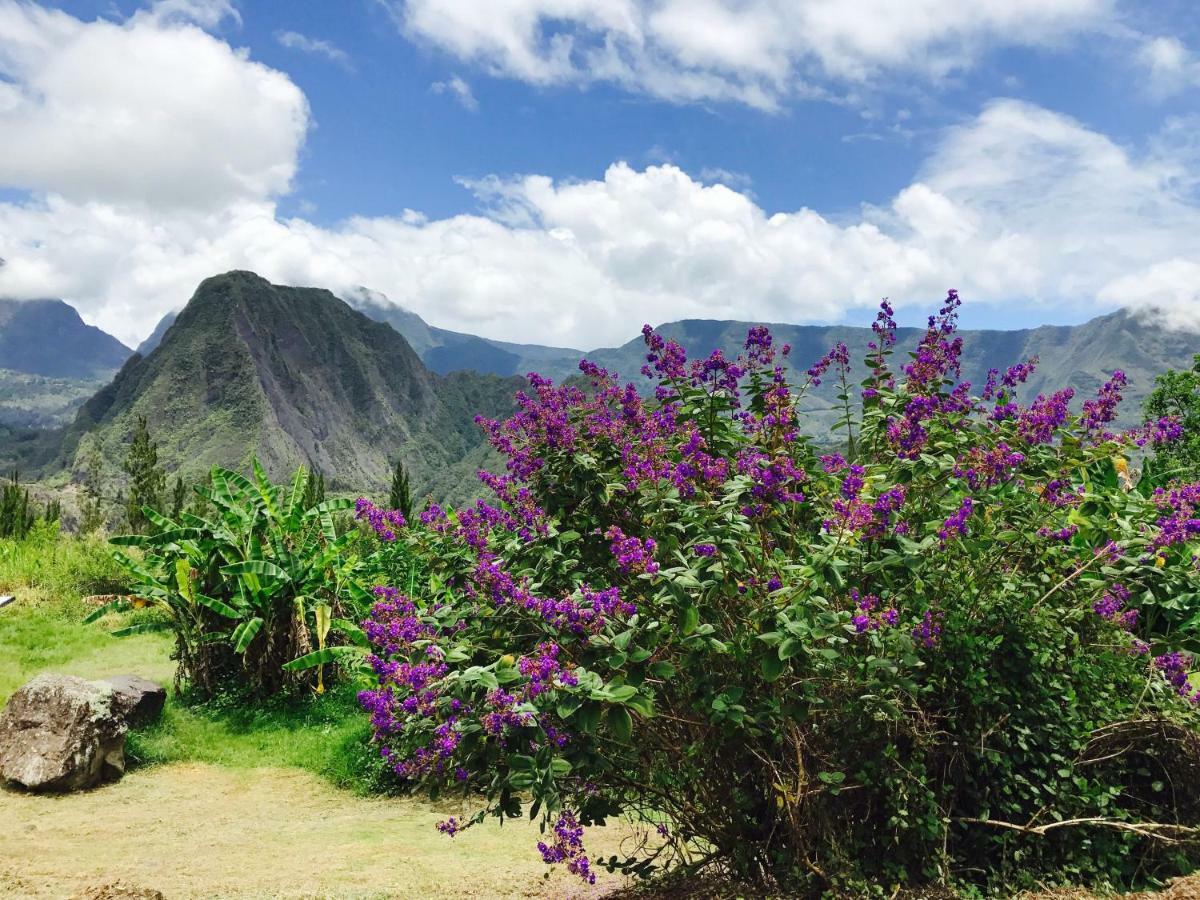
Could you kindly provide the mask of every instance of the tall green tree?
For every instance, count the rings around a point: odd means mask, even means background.
[[[324,476],[320,469],[308,470],[303,497],[304,508],[312,508],[325,500],[326,489]]]
[[[172,490],[171,519],[178,521],[185,508],[188,494],[187,487],[181,476],[177,476]]]
[[[1144,403],[1144,414],[1147,419],[1155,420],[1165,416],[1177,417],[1182,424],[1183,434],[1179,440],[1159,446],[1156,450],[1155,461],[1162,472],[1190,476],[1200,472],[1200,354],[1196,354],[1191,370],[1181,371],[1170,370],[1156,377],[1155,387]]]
[[[161,513],[166,487],[166,475],[159,461],[157,443],[150,438],[146,417],[138,417],[129,451],[123,464],[123,470],[129,478],[128,495],[125,506],[127,526],[132,533],[147,533],[151,528],[151,523],[144,511],[146,507]]]
[[[104,459],[96,443],[86,438],[88,446],[81,469],[80,483],[82,494],[80,505],[80,518],[79,529],[82,534],[89,534],[100,530],[108,523],[103,500],[103,485]],[[81,441],[81,451],[84,445]]]
[[[10,537],[23,538],[33,526],[37,518],[35,510],[28,491],[20,486],[18,473],[14,471],[10,477],[0,488],[0,537]]]
[[[409,477],[401,460],[397,459],[394,466],[388,499],[388,508],[395,510],[399,510],[404,516],[406,520],[411,521],[413,509]]]

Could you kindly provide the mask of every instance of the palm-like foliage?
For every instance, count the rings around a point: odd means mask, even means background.
[[[224,684],[243,682],[258,694],[272,694],[310,680],[312,671],[284,664],[312,653],[314,642],[325,651],[318,661],[334,660],[342,648],[323,648],[331,625],[371,597],[358,581],[361,565],[353,546],[358,532],[338,529],[333,515],[351,505],[349,500],[333,499],[310,506],[304,503],[308,473],[299,469],[286,489],[271,484],[259,462],[254,462],[252,479],[223,468],[213,468],[209,485],[194,488],[215,512],[207,518],[183,511],[175,521],[148,508],[144,511],[154,530],[152,534],[115,536],[111,543],[141,550],[140,555],[115,550],[116,559],[134,579],[131,595],[92,612],[89,622],[109,611],[150,605],[164,612],[162,619],[129,626],[115,633],[127,634],[154,629],[170,629],[176,637],[177,679],[208,695]]]

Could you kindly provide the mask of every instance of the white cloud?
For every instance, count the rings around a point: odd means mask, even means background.
[[[7,0],[0,0],[0,76],[8,82],[0,107],[0,185],[55,193],[72,199],[144,204],[156,208],[194,207],[217,208],[241,198],[275,195],[288,191],[309,120],[307,103],[301,91],[283,74],[249,60],[247,55],[190,23],[214,24],[233,10],[228,4],[190,0],[159,4],[121,24],[100,20],[87,24],[62,12]]]
[[[276,41],[283,47],[314,55],[320,56],[339,65],[348,71],[353,71],[353,63],[349,54],[331,42],[323,39],[312,38],[294,31],[280,31],[275,34]]]
[[[878,81],[880,76],[902,70],[934,78],[971,65],[990,45],[1040,45],[1104,25],[1111,15],[1112,0],[906,0],[858,0],[849,3],[830,0],[381,0],[405,34],[499,75],[541,85],[609,82],[672,101],[730,100],[773,109],[787,95],[813,96]]]
[[[834,221],[811,209],[769,213],[748,196],[721,184],[706,185],[671,164],[637,170],[619,162],[599,180],[560,183],[543,176],[473,182],[484,213],[432,220],[411,212],[393,218],[352,218],[331,229],[279,216],[269,199],[247,200],[212,213],[189,209],[152,217],[140,209],[50,197],[39,203],[0,205],[0,254],[11,261],[0,273],[0,292],[63,296],[77,303],[89,318],[130,342],[144,335],[163,311],[181,304],[204,276],[233,268],[251,268],[274,280],[343,290],[365,283],[437,324],[506,339],[590,347],[627,340],[640,324],[689,317],[826,322],[874,305],[881,296],[926,307],[953,285],[972,303],[1023,301],[1084,312],[1127,305],[1164,310],[1176,326],[1196,324],[1200,213],[1191,185],[1177,178],[1191,151],[1167,140],[1137,155],[1069,118],[1023,102],[997,100],[973,120],[948,132],[913,182],[884,207],[866,207],[856,219]]]
[[[1150,89],[1161,95],[1168,95],[1200,84],[1200,61],[1179,38],[1172,36],[1160,36],[1145,39],[1137,52],[1137,61],[1148,71]]]
[[[35,191],[27,201],[0,203],[0,295],[65,297],[90,320],[132,343],[146,334],[164,311],[181,305],[208,274],[245,267],[279,282],[325,286],[339,292],[360,284],[379,290],[439,325],[509,339],[590,347],[627,340],[641,324],[691,316],[796,321],[831,320],[874,305],[880,296],[927,306],[953,285],[972,302],[1035,302],[1081,311],[1122,304],[1163,311],[1175,325],[1196,325],[1200,230],[1194,121],[1174,121],[1144,148],[1125,148],[1071,118],[1023,102],[995,100],[973,119],[945,132],[914,180],[888,203],[831,218],[809,208],[770,212],[745,192],[666,164],[637,169],[618,162],[595,180],[557,181],[541,175],[472,181],[481,212],[435,220],[409,210],[393,217],[353,218],[330,227],[279,215],[274,199],[291,183],[307,120],[305,99],[291,82],[199,29],[139,14],[125,24],[93,23],[0,0],[0,70],[16,80],[0,101],[0,184]]]
[[[1200,332],[1200,260],[1176,258],[1149,266],[1144,270],[1116,279],[1102,289],[1099,300],[1104,303],[1129,307],[1153,317],[1172,329]]]
[[[228,18],[240,25],[241,18],[236,6],[229,0],[154,0],[147,9],[138,13],[135,17],[149,18],[161,23],[191,23],[207,29],[214,29]]]
[[[473,112],[478,110],[478,102],[469,84],[460,77],[456,75],[447,80],[436,82],[431,85],[431,90],[439,94],[446,94],[452,97],[464,108]]]

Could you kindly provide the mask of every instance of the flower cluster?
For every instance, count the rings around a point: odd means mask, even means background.
[[[613,525],[605,532],[605,536],[610,542],[610,550],[621,572],[627,574],[654,574],[660,567],[653,557],[657,544],[653,538],[640,539],[634,536],[627,536],[618,526]]]
[[[939,538],[943,546],[954,536],[966,536],[968,532],[967,522],[974,510],[974,500],[970,497],[964,497],[958,510],[945,520],[938,533]]]
[[[861,595],[857,589],[850,590],[851,598],[855,605],[855,611],[851,618],[851,623],[858,634],[896,625],[899,619],[899,611],[892,606],[880,609],[881,598],[874,594]]]
[[[1137,623],[1139,612],[1136,608],[1127,608],[1127,604],[1130,598],[1130,591],[1123,584],[1115,583],[1093,604],[1093,611],[1100,617],[1117,625],[1127,631],[1132,631]]]
[[[560,864],[565,863],[568,871],[590,884],[595,884],[596,878],[582,842],[583,828],[579,824],[575,815],[569,811],[562,811],[553,828],[554,839],[552,843],[538,842],[538,848],[546,864]]]
[[[1180,697],[1194,704],[1200,704],[1200,687],[1192,687],[1189,670],[1194,662],[1193,658],[1180,651],[1174,651],[1154,658],[1151,664],[1171,686],[1175,688]]]
[[[355,518],[360,521],[366,521],[381,540],[390,542],[396,540],[398,530],[405,527],[407,523],[401,511],[384,509],[376,506],[366,498],[359,498],[355,505]]]
[[[1200,537],[1200,482],[1179,485],[1169,490],[1160,488],[1155,491],[1154,501],[1162,513],[1157,523],[1159,531],[1152,541],[1152,548],[1159,549],[1178,544]]]

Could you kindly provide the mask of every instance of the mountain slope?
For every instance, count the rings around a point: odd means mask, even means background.
[[[84,323],[74,308],[59,300],[36,300],[20,301],[0,299],[0,425],[39,429],[61,426],[69,422],[81,403],[112,377],[132,351],[102,330]]]
[[[1026,397],[1071,386],[1081,398],[1092,393],[1118,368],[1131,378],[1119,422],[1130,426],[1138,421],[1142,402],[1153,386],[1154,377],[1168,368],[1190,368],[1193,354],[1200,352],[1200,335],[1165,331],[1153,323],[1121,311],[1098,317],[1078,326],[1046,326],[1032,329],[964,331],[963,376],[981,387],[990,368],[1003,368],[1037,355],[1041,362],[1021,394]],[[359,288],[345,299],[369,317],[389,324],[406,337],[429,368],[440,373],[467,370],[508,375],[534,371],[559,381],[577,374],[579,359],[586,357],[640,384],[645,348],[640,336],[618,347],[582,351],[536,345],[517,345],[429,326],[421,317],[390,302],[383,294]],[[769,324],[778,344],[792,344],[791,364],[801,373],[839,341],[846,343],[856,361],[863,358],[872,333],[868,327]],[[691,359],[719,348],[729,357],[740,351],[753,321],[691,319],[664,324],[657,330],[682,344]],[[837,389],[828,381],[809,398],[809,432],[824,433],[837,417],[833,410]],[[903,353],[915,346],[922,330],[909,328],[898,332],[898,350]],[[856,383],[866,374],[861,365],[854,373]]]
[[[532,371],[574,369],[583,353],[574,349],[510,343],[430,326],[419,315],[390,302],[385,295],[360,287],[343,295],[346,302],[372,319],[389,324],[407,340],[428,368],[440,374],[463,370],[503,376],[516,375],[523,376]]]
[[[516,382],[464,372],[445,379],[430,372],[405,340],[391,327],[368,319],[325,290],[276,286],[249,272],[233,272],[205,280],[152,354],[130,358],[113,382],[83,405],[64,442],[60,459],[75,469],[87,468],[98,453],[108,472],[117,472],[137,416],[146,416],[167,468],[195,478],[213,464],[243,466],[254,453],[277,479],[301,463],[321,469],[334,486],[360,490],[385,486],[393,458],[403,457],[419,493],[430,491],[440,498],[459,499],[472,489],[470,474],[486,454],[473,413],[501,414],[511,407]]]
[[[30,300],[20,301],[0,299],[0,368],[41,376],[82,380],[101,380],[110,377],[130,355],[131,351],[115,338],[98,328],[85,324],[74,308],[60,300]]]
[[[1069,386],[1077,391],[1077,403],[1093,393],[1118,368],[1131,379],[1121,409],[1120,424],[1130,426],[1139,422],[1142,402],[1153,386],[1154,377],[1168,368],[1190,368],[1193,354],[1200,353],[1200,334],[1167,331],[1123,311],[1095,318],[1079,326],[1052,326],[1010,331],[989,330],[963,331],[963,377],[981,389],[990,368],[1002,369],[1036,355],[1041,360],[1034,374],[1019,391],[1023,398]],[[789,343],[792,347],[790,362],[801,373],[839,341],[850,347],[855,384],[867,374],[861,363],[873,334],[869,328],[837,326],[768,325],[778,344]],[[682,344],[691,359],[720,347],[729,357],[739,353],[751,322],[700,320],[686,320],[660,326],[659,333]],[[640,336],[617,348],[599,349],[586,355],[591,360],[639,383],[646,349]],[[805,404],[812,414],[805,430],[820,435],[837,419],[834,405],[838,388],[829,377]],[[919,329],[899,329],[894,365],[903,364],[922,333]],[[575,370],[564,367],[542,373],[561,380]]]
[[[161,342],[166,333],[178,316],[178,310],[169,312],[161,318],[150,335],[138,344],[136,352],[144,357],[150,354]]]

